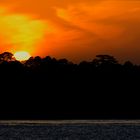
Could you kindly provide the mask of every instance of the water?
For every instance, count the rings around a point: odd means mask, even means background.
[[[117,121],[6,121],[8,122],[2,121],[0,123],[0,140],[140,140],[140,121],[119,121],[115,120]]]

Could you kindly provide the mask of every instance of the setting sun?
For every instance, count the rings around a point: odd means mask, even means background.
[[[31,56],[28,52],[24,51],[19,51],[21,52],[16,52],[14,55],[14,56],[16,59],[16,60],[20,61],[24,61],[29,59]]]

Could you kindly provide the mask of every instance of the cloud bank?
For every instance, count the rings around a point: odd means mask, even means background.
[[[2,0],[0,3],[1,6],[0,11],[0,28],[2,29],[0,34],[1,44],[1,51],[8,50],[13,51],[24,49],[29,51],[33,55],[39,55],[43,56],[47,55],[51,55],[55,57],[65,57],[73,61],[77,62],[83,60],[90,60],[97,54],[109,54],[113,55],[117,57],[121,60],[130,60],[136,63],[140,63],[140,59],[139,55],[140,49],[140,38],[139,40],[140,32],[139,24],[140,22],[140,1],[138,0],[95,0],[96,1],[90,0],[58,0],[29,0]]]

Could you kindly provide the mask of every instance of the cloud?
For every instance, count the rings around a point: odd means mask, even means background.
[[[28,16],[9,12],[6,8],[0,8],[1,9],[0,16],[0,27],[1,33],[0,31],[1,47],[1,51],[10,51],[13,53],[16,51],[18,51],[23,49],[27,51],[31,51],[32,53],[33,47],[37,46],[35,45],[41,41],[38,40],[42,40],[43,35],[45,34],[46,26],[42,21],[38,20],[32,19],[29,17]]]
[[[33,55],[52,55],[56,57],[65,57],[71,60],[77,61],[86,59],[88,60],[93,58],[96,54],[101,53],[106,53],[114,55],[121,59],[128,59],[132,60],[136,62],[140,62],[139,54],[138,53],[140,49],[139,45],[140,43],[139,37],[140,33],[139,25],[140,21],[140,0],[120,0],[122,1],[114,0],[86,0],[88,1],[82,0],[43,0],[29,0],[2,0],[0,3],[1,5],[9,8],[10,12],[8,12],[9,17],[11,13],[20,15],[20,20],[25,23],[26,22],[24,29],[30,29],[27,31],[22,30],[20,35],[24,34],[25,35],[31,33],[35,34],[38,32],[39,37],[34,35],[33,44],[27,44],[23,41],[23,46],[27,46],[29,48],[33,48],[34,52]],[[20,23],[14,27],[19,33],[19,29],[22,28],[19,20],[13,19],[14,22]],[[36,38],[40,38],[41,42],[41,45],[37,45]],[[8,33],[11,29],[7,29],[3,28],[3,32]],[[9,35],[8,41],[11,39],[12,35]],[[25,17],[30,17],[30,19],[25,19]],[[8,21],[5,21],[7,27]],[[0,21],[2,17],[0,14]],[[18,36],[17,39],[21,36]],[[1,32],[0,36],[2,36]]]

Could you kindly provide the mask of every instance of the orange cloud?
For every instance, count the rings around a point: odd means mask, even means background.
[[[41,43],[41,41],[44,37],[45,34],[47,30],[47,26],[46,23],[40,20],[36,20],[26,15],[19,14],[15,13],[12,13],[7,10],[3,8],[0,8],[0,26],[1,34],[0,32],[1,44],[1,51],[9,51],[13,52],[13,53],[17,51],[24,50],[30,52],[31,54],[35,51],[35,47]]]
[[[10,11],[4,11],[0,7],[0,27],[2,27],[0,35],[0,39],[3,45],[8,46],[3,48],[0,50],[12,49],[10,50],[22,49],[26,49],[32,52],[33,55],[52,55],[56,57],[65,57],[71,60],[77,61],[86,59],[88,60],[93,58],[96,54],[101,53],[106,53],[114,55],[122,59],[128,59],[133,60],[136,62],[140,62],[139,53],[140,49],[139,44],[140,43],[139,36],[140,31],[139,27],[140,19],[140,1],[136,0],[124,0],[120,1],[116,0],[86,0],[88,1],[82,0],[40,0],[41,1],[35,0],[2,0],[0,3],[3,7],[8,7]]]

